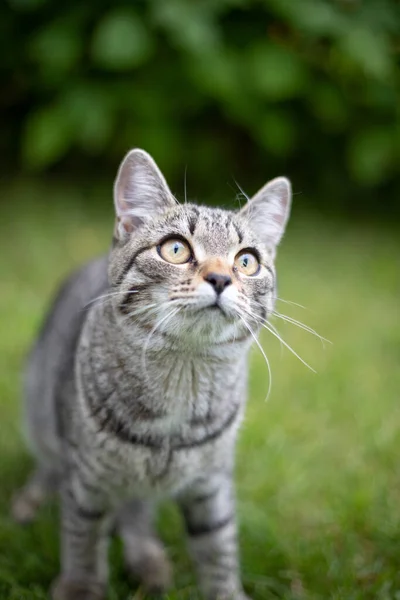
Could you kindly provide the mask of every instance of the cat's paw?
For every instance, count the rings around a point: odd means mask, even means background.
[[[38,503],[34,501],[31,497],[27,495],[25,489],[16,494],[12,501],[11,508],[11,513],[12,517],[17,523],[25,525],[31,523],[35,518],[37,513],[38,507]]]
[[[71,580],[61,576],[56,579],[51,588],[51,596],[52,600],[105,600],[107,591],[105,584],[75,580]]]
[[[126,568],[134,580],[139,580],[146,592],[153,595],[162,595],[171,587],[172,579],[172,568],[164,548],[162,544],[157,539],[147,538],[134,545],[125,543],[124,554]]]
[[[23,488],[16,493],[12,500],[11,509],[11,515],[16,522],[23,525],[31,523],[35,518],[39,509],[46,500],[49,494],[45,488],[36,479],[32,478]]]
[[[21,524],[26,524],[32,522],[35,518],[39,509],[57,489],[59,480],[59,473],[38,468],[31,476],[26,483],[23,488],[16,493],[12,501],[11,510],[11,514],[15,521]]]

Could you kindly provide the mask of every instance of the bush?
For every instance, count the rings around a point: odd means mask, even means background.
[[[350,204],[356,206],[370,201],[375,209],[387,210],[400,190],[395,177],[400,148],[398,52],[399,48],[400,8],[396,0],[259,0],[167,0],[59,2],[55,0],[10,0],[0,10],[3,72],[2,87],[1,147],[7,158],[7,166],[44,172],[52,167],[74,169],[81,163],[115,167],[124,152],[132,146],[141,146],[153,153],[175,185],[180,187],[185,163],[191,186],[203,193],[219,193],[232,171],[252,191],[267,178],[283,171],[294,177],[295,189],[306,191],[317,203]],[[376,189],[384,191],[385,203],[378,204]]]

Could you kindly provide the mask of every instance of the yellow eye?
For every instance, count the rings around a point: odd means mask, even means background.
[[[188,262],[192,255],[191,250],[188,244],[181,239],[177,239],[171,238],[161,244],[158,249],[160,256],[166,261],[173,264],[182,264]]]
[[[260,264],[256,256],[251,252],[247,250],[244,250],[237,255],[235,259],[235,265],[240,272],[248,276],[254,275],[258,273],[260,266]]]

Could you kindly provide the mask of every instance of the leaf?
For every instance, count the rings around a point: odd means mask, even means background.
[[[94,33],[92,41],[91,51],[93,59],[98,65],[106,69],[113,70],[128,70],[137,67],[147,61],[153,50],[153,42],[148,32],[142,22],[134,12],[128,9],[120,9],[107,14],[99,23]]]
[[[296,129],[295,124],[289,114],[283,111],[270,109],[257,119],[256,134],[262,145],[270,151],[272,155],[281,156],[286,156],[290,153],[294,146],[296,138]]]
[[[347,22],[346,17],[334,2],[327,3],[320,0],[301,0],[301,2],[290,0],[263,0],[269,9],[272,6],[275,12],[286,19],[298,30],[313,36],[334,36],[342,32]]]
[[[24,11],[33,11],[38,8],[39,8],[47,2],[47,0],[8,0],[8,2],[15,10],[23,12]]]
[[[75,138],[85,150],[91,153],[96,153],[103,150],[111,135],[114,119],[112,108],[103,89],[96,87],[98,86],[82,85],[71,89],[65,96],[62,101],[63,110],[73,129]]]
[[[308,99],[313,112],[323,123],[325,131],[334,132],[343,131],[348,121],[348,108],[345,97],[340,93],[339,89],[331,84],[327,81],[316,84],[314,88],[310,90],[309,99]]]
[[[352,29],[343,35],[338,44],[338,48],[343,56],[344,60],[349,60],[363,70],[366,75],[378,78],[388,78],[394,70],[394,66],[392,60],[391,50],[387,40],[384,36],[370,28],[357,27]]]
[[[394,160],[395,154],[395,146],[391,129],[383,127],[376,127],[361,131],[354,136],[350,141],[348,149],[348,162],[350,170],[356,180],[362,183],[370,185],[374,185],[379,183],[384,179]]]
[[[30,45],[30,53],[33,59],[40,64],[43,68],[59,71],[66,71],[72,68],[76,63],[81,53],[82,42],[76,31],[66,28],[62,24],[57,23],[42,30],[34,36]]]
[[[153,20],[166,31],[171,41],[174,46],[183,48],[187,51],[198,56],[204,55],[210,57],[211,54],[215,55],[220,46],[221,30],[217,29],[213,13],[217,10],[217,5],[215,1],[207,5],[207,3],[191,3],[180,0],[171,0],[161,3],[153,3]],[[219,7],[222,11],[223,6]]]
[[[264,96],[272,100],[282,100],[290,98],[306,92],[306,88],[307,74],[298,57],[281,47],[268,43],[263,43],[253,46],[249,53],[247,64],[248,78],[253,87]]]
[[[231,103],[234,98],[241,95],[238,68],[238,61],[235,56],[221,51],[215,55],[212,61],[205,57],[199,57],[191,62],[190,76],[195,82],[197,86],[210,96]]]
[[[59,105],[54,105],[45,108],[41,108],[31,114],[27,120],[23,136],[22,149],[23,159],[26,165],[31,168],[38,169],[44,168],[54,163],[65,154],[71,144],[72,138],[72,133],[70,125],[66,119]]]

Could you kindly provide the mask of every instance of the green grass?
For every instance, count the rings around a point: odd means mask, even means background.
[[[399,292],[399,242],[391,232],[352,223],[348,225],[295,217],[284,240],[279,259],[279,295],[305,305],[308,311],[280,303],[280,310],[304,321],[333,342],[324,349],[316,338],[292,326],[275,322],[285,338],[318,372],[311,372],[269,335],[261,338],[270,358],[273,375],[272,393],[267,404],[264,400],[268,387],[268,374],[259,351],[253,350],[251,369],[250,400],[238,447],[237,479],[243,577],[247,591],[257,600],[276,598],[298,600],[390,600],[400,598],[400,511]],[[57,506],[44,508],[36,524],[22,529],[9,518],[9,501],[15,489],[22,484],[32,464],[21,438],[19,421],[20,405],[19,384],[21,363],[55,286],[71,268],[107,247],[112,228],[111,209],[105,214],[70,200],[70,192],[45,193],[46,201],[35,198],[32,190],[23,187],[8,193],[9,211],[3,213],[0,226],[1,318],[0,354],[0,600],[42,599],[58,568]],[[196,599],[194,577],[184,546],[181,523],[175,510],[167,506],[161,520],[161,530],[175,564],[177,590],[169,599]],[[113,542],[111,600],[128,598],[131,590],[123,575],[119,545]]]

